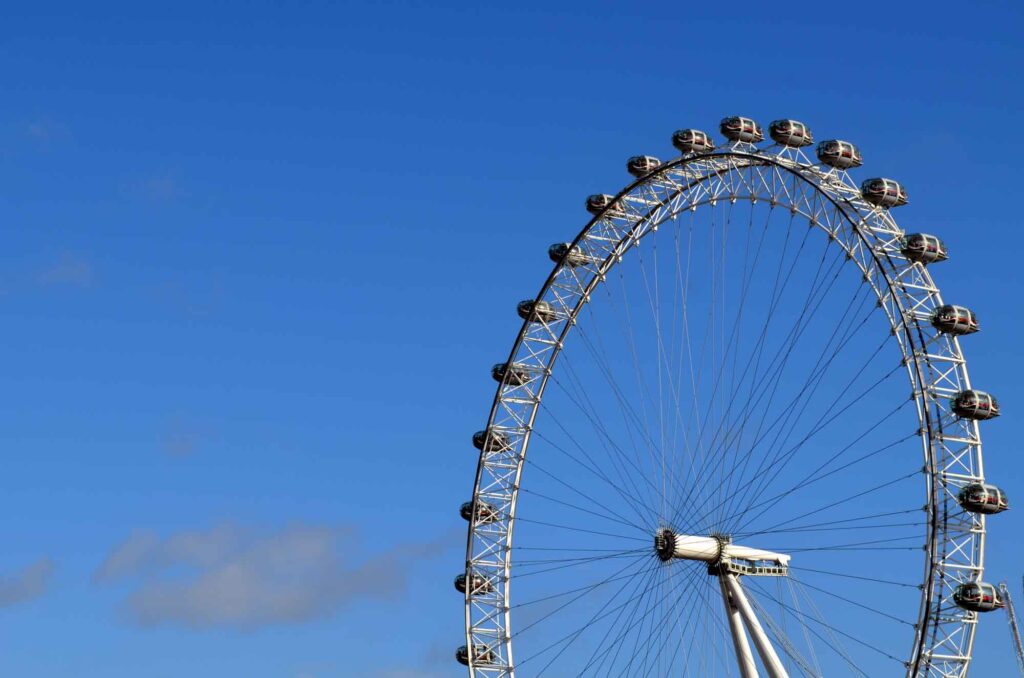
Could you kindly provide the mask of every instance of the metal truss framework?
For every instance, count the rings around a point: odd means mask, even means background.
[[[572,243],[581,260],[557,264],[537,295],[555,311],[553,319],[524,323],[507,359],[526,372],[527,379],[506,379],[498,388],[488,421],[488,430],[506,436],[508,445],[483,446],[472,498],[496,508],[496,516],[474,514],[468,530],[466,576],[483,576],[493,585],[483,588],[466,587],[465,624],[471,677],[508,678],[515,676],[510,609],[512,591],[511,558],[518,489],[532,428],[550,374],[576,318],[609,271],[646,236],[681,213],[727,201],[761,201],[790,210],[843,249],[876,296],[901,352],[919,422],[927,529],[919,615],[913,638],[908,637],[907,677],[964,677],[968,670],[978,614],[958,608],[951,597],[958,584],[982,580],[985,533],[985,516],[962,511],[955,497],[961,486],[984,479],[978,422],[959,418],[952,412],[952,396],[970,387],[966,363],[956,337],[938,332],[928,321],[943,299],[926,266],[908,260],[900,251],[903,233],[888,211],[866,203],[847,172],[814,165],[800,150],[780,146],[764,149],[738,142],[716,152],[683,155],[626,187],[606,210],[591,220]],[[486,648],[486,662],[477,661],[476,648]]]

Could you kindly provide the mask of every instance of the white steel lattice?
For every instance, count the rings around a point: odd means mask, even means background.
[[[839,245],[874,293],[900,349],[918,417],[923,459],[922,475],[928,527],[919,618],[906,663],[908,677],[964,677],[970,661],[977,613],[962,610],[951,599],[957,585],[982,579],[985,530],[984,516],[958,510],[957,493],[962,486],[984,480],[978,422],[953,415],[951,397],[971,386],[957,337],[938,332],[929,321],[943,300],[926,266],[908,260],[901,252],[902,231],[887,210],[868,204],[846,172],[813,165],[800,150],[780,147],[764,150],[740,142],[718,152],[686,155],[664,165],[620,192],[612,205],[588,224],[572,243],[580,256],[575,265],[557,264],[535,299],[549,304],[555,315],[544,322],[524,322],[508,360],[527,372],[522,384],[507,379],[498,387],[487,429],[506,435],[509,445],[481,452],[473,496],[475,502],[485,502],[496,509],[496,519],[481,520],[476,514],[470,524],[466,561],[467,575],[482,575],[495,584],[483,591],[467,587],[465,596],[466,646],[488,648],[487,663],[476,662],[474,651],[469,652],[470,676],[509,678],[515,675],[510,613],[512,540],[519,483],[534,421],[549,377],[566,337],[589,298],[613,267],[648,234],[680,213],[727,201],[762,201],[791,211]]]

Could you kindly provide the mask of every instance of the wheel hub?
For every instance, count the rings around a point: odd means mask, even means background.
[[[679,534],[666,526],[656,531],[654,537],[654,552],[662,562],[668,562],[674,559],[699,561],[709,564],[709,572],[717,574],[719,565],[742,574],[782,574],[788,567],[789,555],[761,549],[734,544],[729,535],[714,533],[707,536],[685,535]]]

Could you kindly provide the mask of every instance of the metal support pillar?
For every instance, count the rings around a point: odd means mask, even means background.
[[[790,678],[766,634],[760,624],[740,584],[735,575],[728,573],[720,575],[721,581],[731,595],[732,599],[738,608],[744,620],[764,666],[770,678]]]
[[[732,635],[735,650],[741,678],[758,678],[758,673],[744,628],[740,612],[724,582],[720,576],[719,582],[730,630]]]

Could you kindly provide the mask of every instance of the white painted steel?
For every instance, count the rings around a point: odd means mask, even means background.
[[[1006,612],[1013,642],[1019,670],[1021,674],[1022,678],[1024,678],[1024,642],[1022,642],[1020,631],[1018,625],[1016,612],[1009,589],[1005,581],[999,584],[1000,594],[1006,605]]]
[[[757,618],[736,576],[729,574],[725,574],[720,577],[740,612],[742,616],[764,666],[770,678],[788,678],[788,674]]]
[[[770,551],[728,543],[723,544],[720,540],[710,537],[706,537],[674,534],[675,541],[674,558],[703,561],[711,563],[726,558],[746,560],[754,562],[761,561],[770,561],[787,567],[791,556]]]
[[[957,585],[981,580],[984,568],[985,516],[959,511],[955,496],[963,485],[985,481],[978,422],[954,417],[949,402],[956,393],[972,387],[958,338],[936,332],[929,320],[943,301],[927,267],[907,259],[899,250],[903,233],[889,212],[866,203],[847,172],[817,165],[798,150],[739,143],[712,153],[688,155],[666,163],[617,194],[616,207],[596,216],[571,243],[587,260],[580,265],[557,264],[536,299],[549,302],[559,315],[553,322],[524,323],[511,351],[509,360],[530,369],[526,382],[500,384],[493,403],[487,426],[506,432],[511,442],[506,450],[481,452],[474,487],[474,497],[497,507],[498,521],[469,523],[466,560],[467,572],[480,572],[497,583],[492,592],[478,595],[467,587],[465,602],[466,645],[484,645],[493,651],[493,662],[479,666],[470,658],[469,675],[496,678],[515,677],[510,612],[512,540],[520,478],[532,428],[551,369],[578,314],[618,261],[663,222],[686,210],[696,210],[721,200],[764,200],[791,210],[840,246],[876,295],[902,356],[916,410],[924,460],[922,473],[927,521],[920,612],[906,666],[910,678],[964,678],[969,668],[978,614],[957,608],[950,600]]]
[[[719,583],[726,615],[728,621],[741,678],[758,678],[758,673],[744,628],[741,614],[736,604],[734,603],[723,579],[719,577]]]

